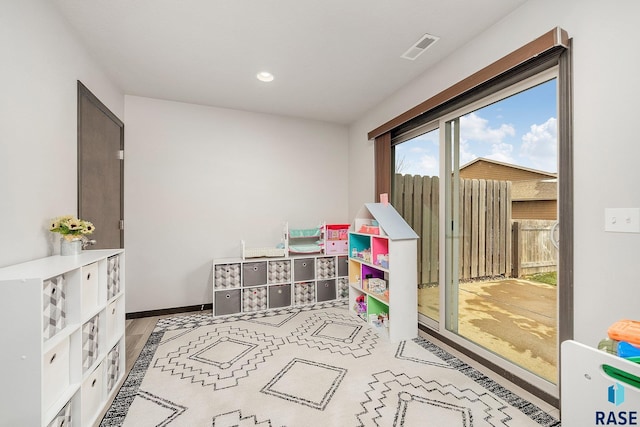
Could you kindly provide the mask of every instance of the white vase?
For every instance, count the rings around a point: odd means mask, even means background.
[[[77,238],[70,241],[64,238],[61,238],[60,251],[60,255],[64,256],[77,255],[82,252],[82,238]]]

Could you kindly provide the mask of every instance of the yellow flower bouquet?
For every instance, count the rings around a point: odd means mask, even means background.
[[[95,229],[94,225],[90,222],[85,220],[82,220],[70,215],[61,216],[51,220],[50,231],[61,234],[64,239],[68,241],[71,241],[92,233]]]

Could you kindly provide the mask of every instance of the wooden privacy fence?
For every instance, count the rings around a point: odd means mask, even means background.
[[[460,247],[460,258],[459,279],[464,280],[495,276],[511,277],[511,258],[512,254],[511,225],[511,181],[505,181],[474,179],[460,179],[460,227],[459,231]]]
[[[457,235],[452,236],[459,238],[459,279],[464,280],[495,276],[511,276],[512,268],[511,195],[511,181],[484,180],[480,179],[460,179],[459,228]],[[439,177],[403,175],[396,174],[392,204],[421,238],[418,242],[418,287],[434,285],[438,283],[438,258],[439,184]]]
[[[520,277],[538,273],[557,271],[557,248],[553,245],[551,235],[555,222],[554,220],[519,220],[513,222],[513,257],[514,261],[513,270],[513,277]]]
[[[418,263],[418,287],[433,286],[438,285],[438,268],[439,256],[438,252],[439,226],[439,177],[403,175],[396,174],[394,188],[392,204],[400,214],[420,237],[417,249]]]

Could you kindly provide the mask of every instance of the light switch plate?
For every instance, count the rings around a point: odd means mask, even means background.
[[[635,233],[640,233],[640,208],[605,208],[605,231],[608,232]]]

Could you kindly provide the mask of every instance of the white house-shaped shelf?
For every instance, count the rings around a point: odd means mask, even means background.
[[[379,229],[379,236],[387,236],[392,240],[397,240],[418,239],[419,237],[415,232],[395,209],[391,204],[375,203],[366,203],[360,210],[354,221],[354,232],[367,232],[367,229],[362,230],[362,226],[369,227],[376,222]],[[366,233],[370,235],[376,233]]]
[[[374,203],[366,203],[359,212],[353,223],[353,229],[350,233],[349,270],[350,294],[350,308],[352,312],[370,323],[393,342],[416,338],[418,329],[417,282],[417,241],[419,237],[415,232],[390,204]],[[388,323],[381,328],[379,322],[371,321],[380,315],[388,317]],[[380,289],[380,285],[386,284],[386,289]],[[369,285],[376,279],[375,287]],[[362,303],[362,298],[366,298],[366,304]]]

